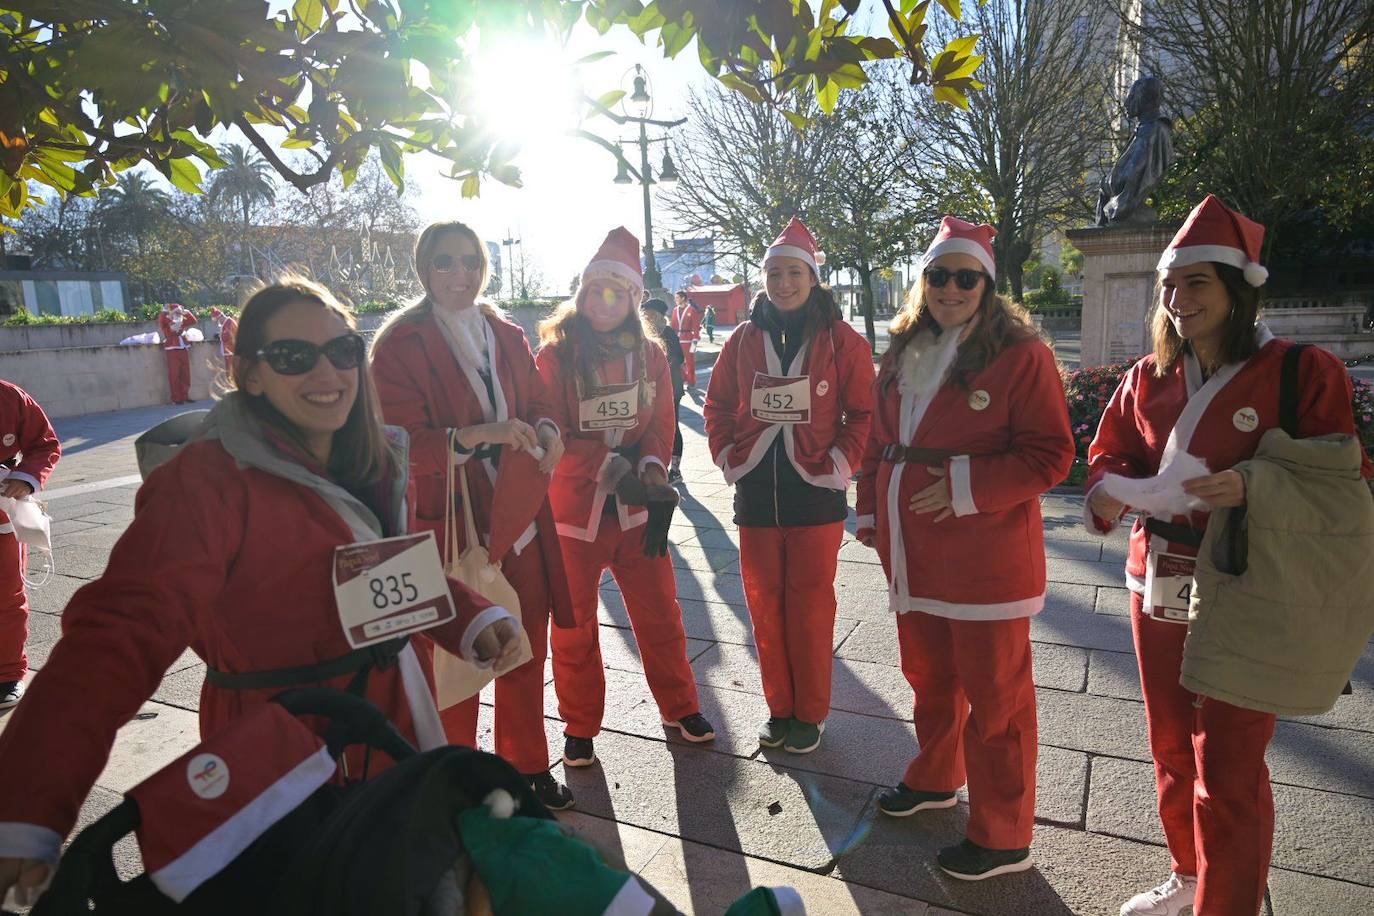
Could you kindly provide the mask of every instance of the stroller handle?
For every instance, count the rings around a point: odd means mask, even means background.
[[[272,699],[295,716],[319,716],[330,720],[323,736],[331,755],[337,758],[348,745],[364,744],[383,752],[398,762],[415,755],[417,751],[400,733],[382,711],[370,702],[351,693],[327,688],[300,688],[284,691]]]

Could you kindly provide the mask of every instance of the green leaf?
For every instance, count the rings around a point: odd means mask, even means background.
[[[323,20],[324,4],[321,0],[296,0],[293,6],[293,14],[296,19],[308,27],[312,32],[319,30]]]
[[[810,121],[804,116],[794,111],[783,109],[780,113],[798,130],[804,130],[810,125]]]
[[[480,194],[480,179],[476,174],[471,174],[462,180],[461,189],[461,193],[464,198],[477,198]]]
[[[956,56],[961,57],[965,56],[971,53],[974,49],[980,36],[975,34],[952,40],[946,46],[945,50],[950,52]]]
[[[168,171],[165,173],[174,186],[187,193],[198,194],[202,192],[201,183],[201,173],[198,167],[191,160],[183,158],[166,160]]]
[[[961,19],[961,5],[960,0],[937,0],[940,4],[954,19]]]
[[[957,90],[943,86],[936,86],[933,91],[933,98],[938,102],[954,105],[964,110],[968,110],[969,106],[966,94]]]
[[[573,66],[578,67],[598,61],[614,55],[616,51],[607,50],[591,53],[581,58],[574,62]]]
[[[609,109],[621,101],[628,94],[623,90],[616,89],[605,93],[596,99],[596,104],[602,107]]]
[[[840,86],[828,77],[822,77],[818,75],[815,80],[817,84],[816,95],[817,102],[825,113],[829,114],[833,112],[838,101]]]

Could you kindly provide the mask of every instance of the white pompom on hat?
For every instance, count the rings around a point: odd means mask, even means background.
[[[1189,215],[1162,255],[1157,266],[1157,271],[1202,262],[1215,262],[1227,264],[1240,269],[1246,282],[1257,288],[1267,280],[1268,270],[1258,263],[1266,227],[1227,207],[1216,195],[1209,194]]]
[[[593,279],[611,279],[632,287],[632,301],[637,302],[644,289],[644,283],[639,251],[640,247],[637,237],[623,226],[610,231],[596,253],[583,272],[581,282],[583,286]]]
[[[819,277],[819,265],[824,263],[824,254],[817,251],[817,244],[815,238],[803,222],[798,217],[793,217],[787,226],[768,248],[763,261],[765,270],[770,260],[781,257],[795,258],[804,261]]]
[[[998,231],[989,224],[973,224],[954,216],[946,215],[942,219],[935,237],[922,259],[921,266],[922,271],[937,258],[946,254],[957,253],[970,255],[976,258],[991,278],[996,279],[995,260],[992,247],[992,240]]]

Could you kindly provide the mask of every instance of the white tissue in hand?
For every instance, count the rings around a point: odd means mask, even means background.
[[[1183,515],[1204,507],[1203,501],[1182,491],[1182,482],[1211,474],[1204,460],[1185,452],[1179,452],[1170,464],[1152,478],[1131,478],[1111,473],[1105,475],[1101,484],[1109,496],[1135,510],[1161,516]]]

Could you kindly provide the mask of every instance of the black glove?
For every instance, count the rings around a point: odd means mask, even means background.
[[[601,477],[602,486],[610,486],[621,504],[629,506],[642,506],[645,502],[645,490],[644,485],[635,472],[632,464],[623,456],[615,455],[605,468]]]
[[[668,551],[668,537],[671,520],[679,500],[679,495],[675,489],[667,486],[655,485],[646,488],[648,517],[643,536],[643,547],[645,555],[651,557],[666,556]]]

